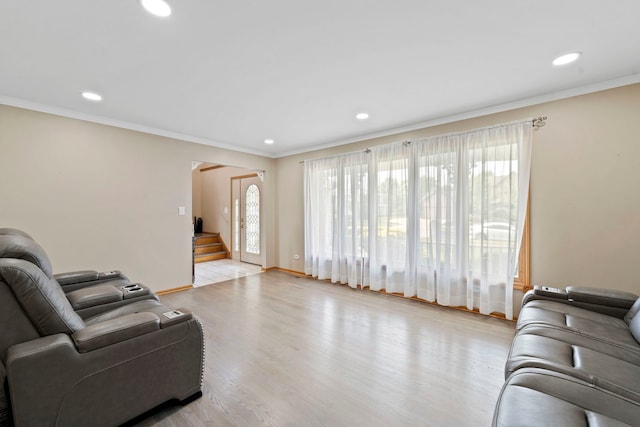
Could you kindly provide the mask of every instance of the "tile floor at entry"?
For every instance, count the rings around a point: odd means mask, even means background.
[[[225,281],[238,278],[260,273],[262,272],[262,266],[251,264],[230,259],[222,259],[195,264],[195,277],[193,285],[196,287]]]

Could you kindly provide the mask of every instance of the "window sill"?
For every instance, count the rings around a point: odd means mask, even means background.
[[[533,286],[526,284],[520,282],[514,281],[513,289],[516,290],[520,291],[524,293],[534,288],[533,287]]]

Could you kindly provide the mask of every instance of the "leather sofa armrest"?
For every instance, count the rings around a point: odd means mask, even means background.
[[[116,343],[155,331],[160,330],[160,319],[154,313],[148,312],[140,312],[131,314],[85,327],[85,328],[72,334],[73,340],[79,353],[84,353]]]
[[[103,272],[99,272],[92,270],[85,270],[83,271],[78,271],[54,274],[54,278],[58,281],[63,290],[67,293],[75,290],[108,282],[112,284],[116,283],[121,284],[126,284],[130,281],[124,274],[117,270]]]
[[[99,285],[78,289],[70,292],[66,294],[67,298],[74,310],[78,310],[99,305],[102,305],[122,300],[124,293],[122,288],[106,284],[108,285]]]
[[[619,308],[628,309],[631,307],[638,298],[638,295],[628,292],[616,290],[577,286],[570,286],[566,288],[568,296],[573,301]]]
[[[178,323],[184,322],[193,318],[193,316],[190,311],[183,308],[172,310],[167,312],[163,312],[160,316],[160,327],[163,329]]]
[[[71,284],[80,283],[90,281],[98,280],[99,276],[99,272],[92,270],[84,270],[80,271],[76,271],[54,274],[54,277],[62,287]]]
[[[537,300],[546,300],[559,302],[568,303],[569,298],[567,293],[564,289],[560,288],[552,288],[544,286],[535,285],[533,289],[526,292],[523,298],[522,302],[522,306],[523,306],[530,301]]]
[[[135,284],[117,285],[110,284],[96,285],[78,289],[66,293],[67,298],[75,311],[79,313],[85,313],[89,311],[94,314],[113,308],[111,304],[125,301],[130,302],[146,298],[153,298],[150,288],[136,282]]]

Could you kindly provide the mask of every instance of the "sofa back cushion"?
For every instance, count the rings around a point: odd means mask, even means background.
[[[0,228],[0,235],[17,235],[25,237],[30,239],[33,240],[33,238],[27,233],[21,230],[20,230],[13,228]]]
[[[630,324],[634,317],[639,317],[635,315],[640,311],[640,296],[631,307],[627,313],[624,318],[624,321],[628,324]]]
[[[638,316],[634,316],[630,324],[630,329],[631,333],[634,338],[638,343],[640,346],[640,315]]]
[[[9,426],[8,406],[8,402],[5,393],[4,380],[5,382],[6,373],[4,365],[1,361],[0,364],[0,380],[2,385],[0,388],[0,426]]]
[[[0,234],[0,258],[5,258],[22,259],[30,262],[36,265],[48,278],[52,278],[52,267],[49,259],[46,253],[42,247],[32,239],[22,235],[10,234]]]
[[[0,331],[0,362],[5,363],[7,350],[13,345],[39,338],[41,335],[25,312],[13,293],[9,285],[0,278]]]
[[[34,264],[23,259],[16,259],[0,258],[0,281],[10,288],[21,309],[26,315],[40,335],[44,336],[59,333],[70,334],[84,328],[84,321],[76,314],[58,283],[53,279],[48,277]],[[2,325],[3,330],[12,325]]]

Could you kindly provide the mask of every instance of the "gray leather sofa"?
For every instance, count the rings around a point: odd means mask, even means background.
[[[125,285],[130,283],[127,277],[120,270],[115,270],[100,272],[93,270],[82,270],[54,274],[54,277],[66,292],[98,284],[109,283],[116,285]],[[39,247],[35,239],[25,231],[13,228],[0,228],[0,240],[4,236],[20,236],[30,240]],[[0,247],[0,255],[4,249]]]
[[[13,234],[0,234],[0,323],[3,332],[0,336],[0,377],[4,385],[4,393],[0,392],[0,424],[21,426],[68,425],[76,426],[119,425],[169,400],[186,402],[200,395],[204,345],[201,324],[185,309],[174,310],[161,304],[147,287],[144,295],[128,294],[129,281],[97,284],[65,292],[53,274],[46,254],[29,237]]]
[[[108,280],[104,273],[90,274],[86,271],[60,274],[51,274],[51,263],[43,248],[31,238],[18,234],[0,234],[0,258],[9,258],[24,259],[34,264],[49,275],[51,279],[62,289],[73,308],[83,318],[98,314],[106,310],[111,309],[137,301],[148,299],[158,299],[147,286],[137,283],[132,283],[123,275]],[[100,277],[96,280],[84,280],[89,277]]]
[[[536,288],[525,295],[513,342],[505,367],[506,380],[495,408],[493,426],[530,426],[551,425],[574,426],[601,426],[640,425],[640,313],[640,298],[633,293],[582,287],[569,287],[564,289]]]

